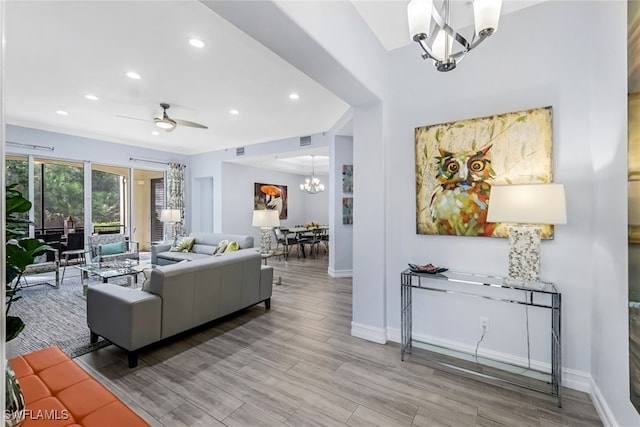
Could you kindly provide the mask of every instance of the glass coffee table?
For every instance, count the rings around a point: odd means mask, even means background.
[[[106,263],[97,263],[73,266],[81,271],[81,282],[83,289],[83,295],[86,295],[88,283],[85,283],[84,275],[98,277],[102,279],[102,283],[108,283],[108,279],[117,277],[130,276],[133,278],[134,283],[137,283],[137,275],[145,269],[150,268],[155,268],[156,265],[145,263],[141,263],[134,260],[125,260]]]

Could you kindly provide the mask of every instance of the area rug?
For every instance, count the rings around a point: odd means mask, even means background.
[[[102,338],[95,344],[90,344],[90,332],[87,326],[86,315],[86,298],[82,293],[82,287],[79,275],[75,277],[65,278],[59,289],[43,284],[22,289],[20,293],[22,298],[13,304],[9,314],[21,317],[26,325],[20,336],[20,353],[23,354],[54,345],[58,347],[71,358],[78,356],[106,346],[110,343]],[[91,284],[96,282],[93,278]]]

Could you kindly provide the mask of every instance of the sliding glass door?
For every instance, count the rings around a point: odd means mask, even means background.
[[[160,210],[164,208],[165,199],[164,178],[164,172],[158,171],[138,169],[133,169],[133,204],[135,208],[133,214],[133,221],[134,225],[133,236],[133,240],[139,242],[141,251],[150,251],[151,243],[162,240],[162,224],[159,220],[160,214]]]
[[[91,216],[93,227],[93,232],[100,234],[127,234],[129,225],[129,191],[128,184],[129,170],[128,168],[96,164],[92,164],[91,169]]]
[[[34,161],[34,216],[36,236],[43,234],[63,234],[65,221],[71,217],[76,229],[82,229],[84,225],[84,175],[82,163],[47,159],[36,159]]]
[[[33,212],[29,215],[34,222],[35,236],[48,241],[64,242],[70,228],[77,233],[85,233],[85,207],[87,212],[86,220],[90,222],[86,228],[86,233],[122,233],[140,243],[140,251],[149,251],[152,242],[163,240],[163,224],[160,220],[160,212],[166,206],[165,172],[156,170],[133,169],[125,167],[41,158],[30,156],[7,155],[5,159],[5,184],[18,184],[17,189],[33,201]],[[85,185],[92,190],[85,195]],[[85,179],[85,170],[89,176]]]

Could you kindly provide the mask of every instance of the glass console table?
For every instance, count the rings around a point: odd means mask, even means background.
[[[420,355],[430,360],[452,368],[550,394],[557,397],[558,406],[562,407],[561,388],[561,294],[552,283],[540,282],[526,287],[510,283],[506,278],[448,271],[438,274],[416,273],[408,269],[401,273],[401,360],[404,360],[406,354],[412,354],[414,344],[427,351],[420,351]],[[551,362],[550,371],[537,370],[530,367],[511,364],[469,354],[412,339],[412,294],[414,290],[437,292],[483,298],[506,303],[549,309],[551,316]]]

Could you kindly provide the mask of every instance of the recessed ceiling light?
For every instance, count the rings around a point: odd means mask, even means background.
[[[289,96],[290,99],[295,100],[299,99],[299,95],[296,93],[291,93]]]
[[[85,98],[90,100],[97,101],[98,99],[98,97],[96,95],[92,94],[87,94],[86,93]]]
[[[240,112],[236,109],[232,109],[228,112],[232,115],[238,115],[239,113]]]
[[[131,71],[126,73],[127,77],[131,78],[132,79],[141,79],[141,77],[138,73]]]
[[[199,39],[194,38],[190,38],[192,39],[189,39],[189,44],[194,47],[199,48],[203,48],[205,45],[203,41]]]
[[[67,116],[68,114],[68,112],[64,110],[57,110],[56,113],[60,115]]]
[[[153,134],[151,135],[158,136],[159,134],[159,132],[155,131],[154,131],[150,133]]]

